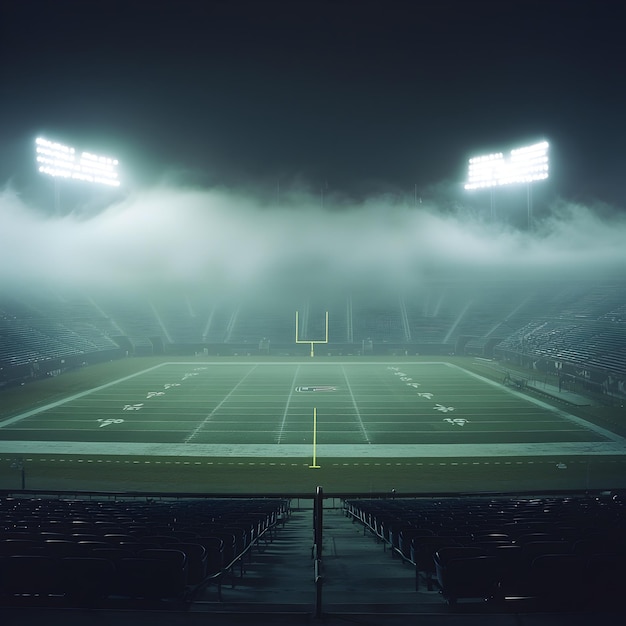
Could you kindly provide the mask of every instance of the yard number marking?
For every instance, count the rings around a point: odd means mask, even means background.
[[[451,406],[447,407],[440,404],[436,404],[434,408],[434,409],[442,412],[445,413],[449,412],[454,411],[454,407]]]
[[[102,427],[107,426],[113,424],[119,424],[124,422],[124,420],[122,419],[115,419],[111,418],[105,419],[100,418],[96,421],[101,422],[98,427]]]
[[[449,418],[444,418],[443,422],[444,421],[447,422],[453,425],[462,426],[463,426],[469,421],[463,418],[453,418],[455,419]]]

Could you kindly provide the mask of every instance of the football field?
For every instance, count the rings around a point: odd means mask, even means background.
[[[446,361],[405,360],[401,362],[366,360],[255,361],[242,359],[217,362],[165,362],[26,410],[0,422],[0,454],[37,455],[38,459],[62,455],[67,463],[79,457],[104,463],[123,458],[163,463],[228,465],[228,459],[259,468],[266,464],[311,468],[373,463],[416,467],[432,460],[449,465],[476,465],[478,459],[499,459],[511,465],[533,459],[583,458],[600,455],[624,455],[626,444],[622,438],[552,405]]]

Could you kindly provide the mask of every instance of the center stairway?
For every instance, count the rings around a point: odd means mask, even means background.
[[[323,578],[321,611],[323,615],[338,614],[415,614],[434,609],[445,611],[446,607],[437,592],[415,591],[415,575],[413,567],[396,557],[370,534],[365,534],[362,526],[351,521],[338,503],[336,508],[324,508],[323,524],[322,573]],[[213,613],[263,613],[300,615],[307,618],[316,613],[316,590],[314,578],[313,543],[313,513],[311,501],[299,501],[294,507],[287,523],[276,531],[274,541],[262,544],[253,553],[242,579],[236,579],[234,587],[226,580],[222,589],[222,602],[218,600],[216,591],[209,587],[203,596],[192,605],[191,611],[207,611]]]

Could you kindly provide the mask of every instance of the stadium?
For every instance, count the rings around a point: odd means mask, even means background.
[[[298,344],[293,313],[301,303],[254,301],[212,309],[186,298],[153,304],[136,298],[115,305],[84,298],[62,301],[5,298],[3,305],[3,394],[2,451],[7,462],[21,459],[30,488],[95,487],[136,490],[164,489],[160,471],[169,474],[173,491],[243,491],[307,493],[321,481],[330,491],[443,491],[454,489],[505,490],[509,487],[622,488],[622,434],[618,418],[623,414],[624,337],[620,315],[625,305],[619,284],[570,286],[546,307],[546,292],[541,290],[521,308],[505,285],[490,285],[487,292],[466,294],[462,285],[432,285],[423,302],[409,302],[407,297],[372,303],[365,296],[329,299],[300,310]],[[3,488],[10,488],[19,477],[4,464]],[[503,472],[494,478],[490,458],[499,457]],[[144,459],[124,471],[123,457]],[[427,301],[439,303],[437,315],[427,315]],[[72,480],[78,460],[91,464]],[[314,453],[320,469],[309,470]],[[558,463],[568,463],[567,470],[557,471]]]
[[[587,32],[588,18],[545,9],[551,33],[526,12],[508,12],[489,0],[452,12],[453,0],[412,9],[384,7],[377,0],[299,3],[298,9],[275,2],[149,4],[138,1],[118,11],[39,8],[37,24],[16,5],[7,9],[10,101],[2,126],[0,213],[0,616],[5,624],[216,624],[512,625],[619,624],[624,618],[626,462],[626,237],[617,135],[623,109],[608,105],[584,127],[593,81],[581,68],[601,67],[562,33]],[[15,52],[32,26],[32,56]],[[527,54],[526,32],[535,32],[537,52]],[[603,37],[597,49],[614,46],[617,39]]]
[[[210,611],[213,619],[248,620],[250,610],[267,612],[267,619],[341,619],[356,612],[375,615],[385,606],[385,623],[404,623],[407,614],[441,618],[447,606],[486,617],[478,600],[506,588],[489,606],[508,617],[570,611],[573,588],[583,600],[575,607],[586,620],[599,603],[613,617],[624,478],[624,382],[626,355],[623,317],[626,306],[622,281],[430,281],[401,291],[391,284],[347,287],[337,284],[257,288],[213,297],[208,290],[111,293],[43,288],[5,290],[2,297],[2,408],[0,436],[5,606],[10,611],[56,609],[65,621],[67,607],[129,612],[157,611],[166,622],[171,611]],[[158,581],[139,566],[181,551],[192,562],[190,543],[211,552],[209,537],[224,537],[262,513],[264,519],[221,558],[222,568],[193,579],[176,564],[160,565]],[[496,582],[492,569],[472,571],[506,552],[504,546],[545,551],[545,571],[528,565],[527,575]],[[335,545],[349,546],[357,538],[353,559],[366,574],[361,591],[348,593],[337,580]],[[592,586],[582,572],[591,558],[606,568],[612,584]],[[465,574],[448,573],[438,561],[446,552],[464,550]],[[42,566],[61,559],[71,562],[72,591],[58,585],[59,570]],[[283,564],[288,582],[273,574],[258,590],[270,553]],[[126,565],[116,565],[125,583],[112,584],[111,563],[123,554]],[[234,507],[218,530],[213,516],[218,507]],[[198,523],[207,508],[212,521],[210,530]],[[288,564],[294,560],[305,564],[302,573]]]

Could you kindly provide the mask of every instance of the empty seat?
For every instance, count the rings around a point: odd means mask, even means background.
[[[137,557],[152,559],[168,564],[168,574],[169,580],[168,585],[171,592],[176,596],[183,593],[187,584],[188,576],[188,566],[186,553],[182,550],[170,548],[151,548],[141,550],[137,552]]]
[[[414,538],[433,537],[434,533],[431,529],[411,527],[403,527],[399,533],[398,548],[401,554],[405,559],[410,560],[412,559],[411,554],[411,545]]]
[[[533,562],[536,557],[548,554],[565,554],[571,552],[571,545],[569,542],[561,541],[532,541],[522,545],[522,553],[524,558],[529,564]]]
[[[495,557],[482,554],[479,549],[467,548],[448,548],[437,551],[434,558],[437,577],[443,596],[451,605],[461,598],[478,598],[485,599],[497,596],[500,574],[498,561]]]
[[[116,569],[114,563],[110,560],[105,558],[83,557],[68,557],[60,559],[60,575],[63,581],[66,597],[74,603],[84,604],[107,598],[113,592],[116,575]]]
[[[224,564],[223,553],[224,551],[223,540],[217,537],[198,537],[195,541],[204,547],[206,552],[206,565],[205,582],[211,582],[216,583],[219,597],[221,600],[221,592],[222,578],[224,571]]]
[[[207,559],[207,576],[215,576],[222,573],[224,564],[223,557],[224,548],[222,538],[212,536],[208,537],[198,537],[195,542],[205,547]]]
[[[475,533],[473,536],[473,542],[483,544],[494,542],[503,544],[508,543],[512,543],[511,537],[505,533],[489,532],[491,533]]]
[[[65,590],[63,580],[60,574],[57,560],[46,556],[24,555],[13,555],[2,558],[0,568],[2,579],[2,592],[7,595],[50,596],[62,596]]]
[[[615,553],[603,553],[589,556],[586,560],[586,566],[589,601],[591,606],[607,606],[623,608],[624,602],[623,597],[626,586],[626,562],[623,556]]]
[[[435,567],[434,556],[437,551],[443,548],[452,547],[461,547],[451,538],[432,536],[421,536],[419,537],[414,537],[411,542],[411,562],[415,564],[416,570],[416,590],[419,590],[419,575],[422,574],[426,580],[428,590],[432,590],[433,578],[436,569]]]
[[[573,554],[544,554],[534,559],[531,566],[531,572],[534,589],[537,596],[546,603],[567,604],[571,607],[581,603],[585,597],[585,559]]]
[[[85,553],[85,556],[89,556],[95,558],[107,560],[115,564],[122,559],[134,556],[134,552],[128,550],[122,547],[96,547]]]
[[[154,600],[180,597],[185,587],[186,580],[183,575],[181,562],[174,564],[171,560],[146,557],[132,557],[119,560],[116,565],[117,577],[117,583],[115,592],[121,596]]]
[[[235,561],[239,557],[242,546],[242,543],[237,541],[238,537],[236,531],[220,530],[211,530],[210,536],[218,538],[222,540],[222,562],[224,570],[231,568]]]
[[[76,542],[67,540],[49,539],[42,542],[42,551],[44,555],[54,557],[60,557],[79,556],[84,552],[80,545]]]
[[[5,556],[30,554],[34,554],[37,552],[42,553],[42,543],[33,539],[5,539],[0,541],[0,556]]]
[[[195,586],[203,582],[207,575],[207,553],[205,548],[201,544],[182,542],[163,546],[165,548],[170,548],[184,552],[187,558],[188,573],[188,577],[187,581],[189,585]]]

